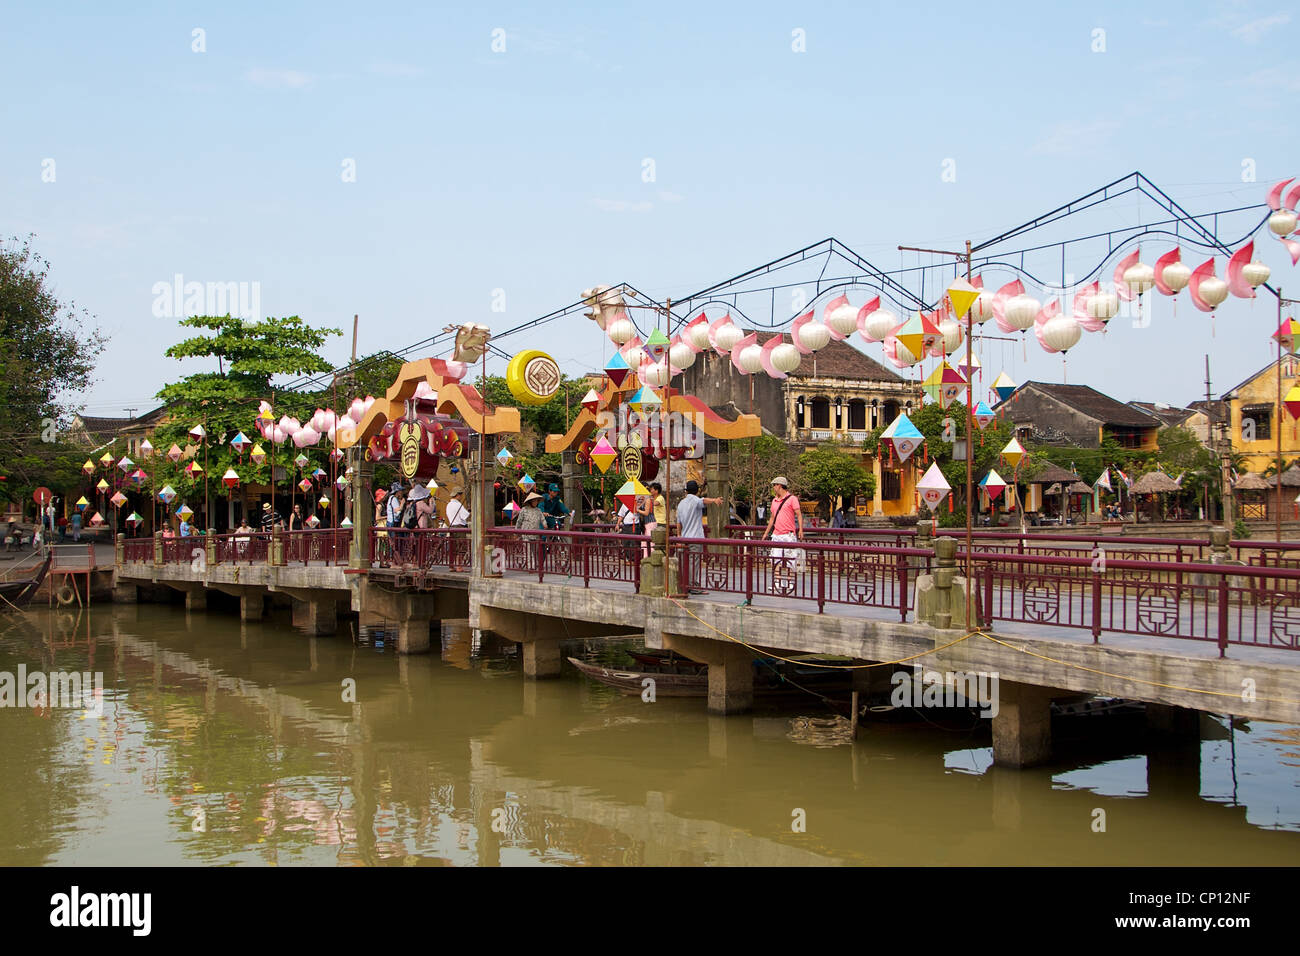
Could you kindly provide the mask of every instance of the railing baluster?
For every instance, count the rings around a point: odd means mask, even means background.
[[[819,613],[823,613],[825,606],[825,552],[820,549],[816,552],[818,556],[817,567],[817,585],[818,607]]]
[[[1218,585],[1218,645],[1221,659],[1226,657],[1226,653],[1228,641],[1228,578],[1226,573],[1220,575]],[[1258,612],[1256,612],[1256,622],[1258,622]]]
[[[1094,569],[1092,575],[1091,586],[1092,608],[1092,624],[1091,628],[1094,644],[1100,644],[1101,624],[1101,610],[1102,606],[1101,595],[1101,575],[1099,571]]]

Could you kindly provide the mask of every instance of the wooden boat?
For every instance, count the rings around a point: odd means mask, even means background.
[[[52,562],[52,552],[47,554],[34,576],[7,581],[0,582],[0,610],[17,610],[27,606],[47,576]]]

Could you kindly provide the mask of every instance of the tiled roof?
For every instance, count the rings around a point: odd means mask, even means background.
[[[1138,408],[1120,402],[1088,386],[1028,381],[1022,384],[1017,391],[1016,395],[1028,388],[1033,388],[1080,412],[1106,425],[1129,427],[1157,427],[1162,423],[1159,419]]]
[[[1193,413],[1191,409],[1148,402],[1131,401],[1128,404],[1141,410],[1159,419],[1165,426],[1175,426],[1180,424]]]
[[[838,341],[832,339],[827,345],[812,355],[805,355],[799,367],[788,377],[795,379],[814,377],[814,367],[817,378],[837,378],[855,380],[881,381],[899,384],[907,381],[849,343],[850,340]],[[765,344],[773,335],[759,331],[758,344]],[[783,342],[793,342],[790,334],[786,333],[781,336]],[[754,330],[745,330],[746,334]]]

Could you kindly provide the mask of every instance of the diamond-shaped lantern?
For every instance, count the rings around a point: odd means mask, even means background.
[[[96,487],[101,493],[105,492],[109,489],[110,485],[106,480],[101,478]]]
[[[177,444],[173,444],[166,456],[174,463],[178,462],[183,455],[183,451]]]
[[[618,456],[617,452],[603,434],[590,453],[591,460],[596,463],[602,473],[607,472]]]
[[[251,440],[246,437],[242,431],[239,431],[230,443],[237,453],[242,455],[245,449],[252,444]]]
[[[671,343],[667,335],[661,330],[656,327],[647,338],[644,347],[645,353],[654,361],[660,361],[668,351]]]
[[[319,526],[320,520],[317,516],[313,514],[306,521],[306,525],[314,529]]]
[[[252,448],[250,455],[252,462],[256,465],[260,466],[266,459],[266,455],[265,451],[260,444],[255,444]]]
[[[138,453],[145,457],[151,456],[155,448],[147,438],[138,446]]]
[[[175,512],[176,516],[181,518],[183,520],[187,520],[195,515],[193,511],[187,504],[183,503]]]
[[[518,482],[518,486],[525,495],[532,491],[536,483],[530,474],[526,473]]]
[[[582,407],[593,414],[597,411],[599,404],[600,397],[594,389],[589,389],[581,402]]]
[[[341,528],[352,528],[353,524],[349,517],[344,517],[338,526]]]
[[[426,482],[426,487],[431,494],[436,493],[440,485],[432,477],[427,484]]]
[[[123,458],[118,461],[117,465],[125,474],[134,466],[134,462],[129,457],[123,456]]]
[[[303,454],[299,454],[294,460],[295,465],[301,470],[305,468],[309,463],[309,459]]]
[[[345,489],[348,484],[348,480],[346,476],[340,475],[335,482],[336,487],[341,491]]]
[[[113,460],[112,455],[107,452],[105,452],[103,456],[99,460],[100,464],[106,468],[107,468],[113,464]]]
[[[648,491],[638,479],[634,478],[624,483],[616,493],[615,497],[630,510],[635,510],[637,497],[648,495]]]
[[[222,477],[223,484],[228,488],[233,488],[237,486],[240,480],[238,474],[233,468],[229,468]]]
[[[305,493],[312,489],[312,483],[309,478],[302,478],[298,484],[299,489]]]
[[[318,500],[318,504],[321,508],[325,509],[329,508],[331,503],[329,498],[323,494]]]
[[[90,503],[84,495],[79,498],[75,505],[78,510],[83,510],[88,507]]]
[[[318,481],[320,481],[328,475],[322,468],[318,467],[312,472],[312,477]]]
[[[95,469],[95,464],[92,460],[88,459],[87,460],[82,467],[83,472],[89,475],[93,473]]]
[[[95,527],[102,526],[105,522],[105,520],[99,512],[95,512],[89,520],[88,524]]]
[[[109,500],[114,506],[119,508],[129,500],[121,491],[117,491]]]
[[[137,512],[133,511],[125,520],[128,525],[137,525],[143,522],[142,516]]]
[[[169,505],[173,499],[177,496],[177,492],[168,484],[158,492],[158,498],[165,504]]]
[[[189,430],[188,434],[197,441],[201,441],[207,434],[203,424],[197,424]]]
[[[148,474],[142,469],[137,468],[128,478],[137,489],[141,488],[148,479]]]
[[[508,448],[503,447],[497,454],[496,458],[499,464],[503,466],[509,463],[510,460],[514,457]]]

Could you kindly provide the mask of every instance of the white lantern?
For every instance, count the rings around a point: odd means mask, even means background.
[[[793,344],[784,343],[774,346],[769,357],[772,366],[779,371],[787,374],[796,370],[799,366],[802,358],[801,354]]]
[[[647,362],[648,358],[642,349],[637,348],[635,349],[629,349],[622,353],[625,361],[629,367],[634,373],[638,373],[643,363]]]
[[[918,357],[913,354],[910,349],[901,342],[897,342],[895,349],[895,358],[899,361],[909,366],[914,365],[919,361]]]
[[[993,302],[993,295],[982,290],[968,312],[976,324],[981,324],[994,317]]]
[[[833,310],[826,318],[826,323],[837,333],[843,336],[848,336],[857,330],[857,309],[845,303]]]
[[[691,347],[683,342],[679,342],[670,346],[669,359],[673,367],[684,370],[691,367],[696,359],[696,353]]]
[[[1138,262],[1124,271],[1123,278],[1125,283],[1129,286],[1131,290],[1140,295],[1145,292],[1153,286],[1155,277],[1154,270],[1149,264]]]
[[[1082,334],[1082,330],[1078,323],[1071,315],[1059,315],[1045,322],[1041,330],[1043,340],[1050,346],[1060,352],[1065,352],[1078,343]]]
[[[1179,292],[1187,286],[1191,276],[1191,271],[1189,267],[1180,261],[1168,264],[1162,271],[1161,277],[1165,285],[1175,293]]]
[[[1252,288],[1256,288],[1267,281],[1271,274],[1271,269],[1265,264],[1256,260],[1250,262],[1242,268],[1241,275]]]
[[[1019,294],[1007,301],[1004,308],[1004,316],[1007,322],[1015,330],[1024,331],[1034,326],[1041,305],[1037,299],[1025,294]]]
[[[953,318],[949,318],[941,322],[938,327],[944,338],[944,354],[951,354],[960,346],[964,338],[964,334],[961,324]]]
[[[1297,226],[1297,213],[1290,210],[1281,209],[1272,213],[1268,219],[1268,225],[1271,231],[1277,235],[1285,237],[1294,232]]]
[[[1213,308],[1217,308],[1227,298],[1229,291],[1226,281],[1216,276],[1204,278],[1199,284],[1198,291],[1200,298]]]
[[[871,341],[882,341],[896,329],[901,321],[897,315],[888,309],[879,309],[869,314],[866,318],[863,325],[864,337]]]
[[[797,334],[800,342],[806,349],[814,352],[826,346],[830,340],[830,330],[820,322],[814,320],[806,323],[800,327]]]
[[[700,322],[688,329],[688,335],[691,343],[696,350],[703,350],[709,348],[710,344],[709,339],[709,326],[707,322]],[[685,368],[685,365],[679,365],[679,367]]]
[[[1087,312],[1090,318],[1107,321],[1115,317],[1119,310],[1119,303],[1118,296],[1113,292],[1100,292],[1088,298],[1086,304]],[[1170,269],[1165,269],[1166,277]]]
[[[662,361],[645,364],[639,373],[642,383],[653,388],[659,388],[667,385],[671,377],[668,365]]]
[[[715,334],[715,341],[717,349],[721,352],[730,352],[734,347],[744,336],[743,332],[732,323],[727,323],[717,330]]]
[[[608,323],[606,331],[610,339],[616,344],[620,346],[629,341],[636,333],[635,326],[628,318],[618,318]]]
[[[763,371],[761,356],[761,346],[754,343],[743,348],[737,358],[737,363],[745,372],[752,374]]]

